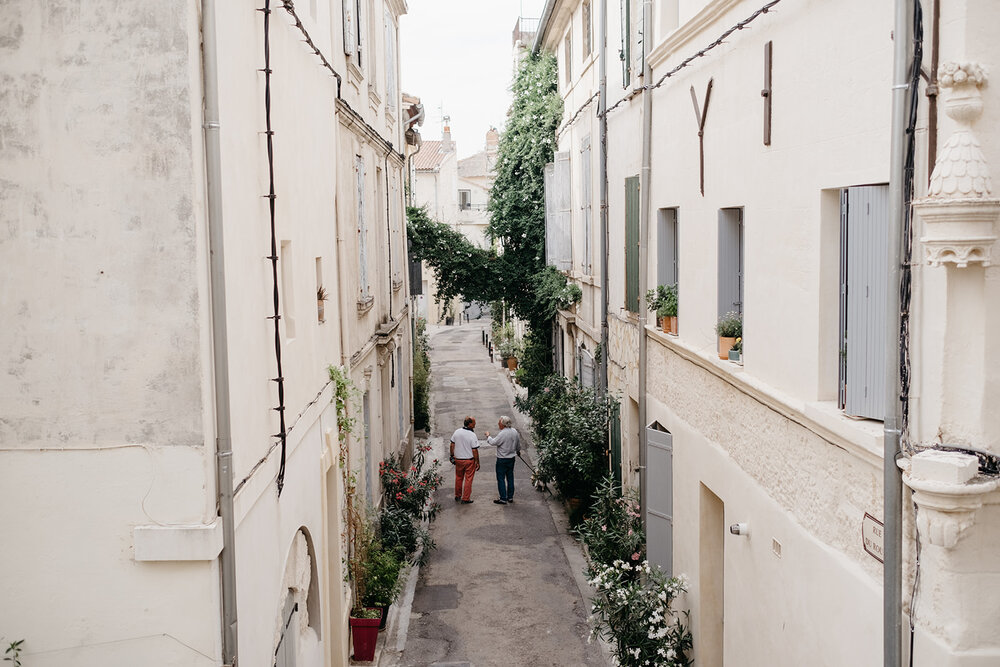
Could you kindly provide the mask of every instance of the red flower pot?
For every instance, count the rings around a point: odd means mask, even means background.
[[[350,617],[349,622],[351,628],[354,651],[353,659],[359,661],[370,661],[374,660],[380,621],[380,616],[371,619]]]

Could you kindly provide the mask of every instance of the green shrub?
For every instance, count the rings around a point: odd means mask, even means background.
[[[383,508],[379,521],[381,542],[385,548],[398,550],[401,554],[403,559],[415,564],[422,565],[426,564],[430,551],[434,549],[435,545],[429,534],[407,510],[388,506]]]
[[[426,320],[418,317],[415,327],[416,333],[413,343],[413,407],[414,429],[419,430],[429,430],[430,359],[428,354],[429,346],[426,330]]]
[[[589,563],[588,573],[592,576],[601,568],[612,564],[617,560],[636,563],[645,559],[646,552],[645,537],[639,507],[638,492],[634,489],[627,489],[623,494],[614,480],[609,475],[599,485],[585,519],[577,529],[577,533],[587,547]]]
[[[381,545],[377,545],[369,550],[368,557],[365,563],[365,583],[363,600],[363,605],[367,607],[377,607],[391,605],[398,596],[401,588],[399,577],[402,563],[399,552],[394,549],[388,549]]]

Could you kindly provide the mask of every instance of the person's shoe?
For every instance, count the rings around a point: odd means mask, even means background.
[[[514,503],[514,499],[513,498],[509,498],[505,501],[509,504],[513,504]]]
[[[496,499],[492,502],[495,504],[502,505],[506,505],[508,501],[501,499]]]
[[[464,504],[470,504],[474,502],[474,501],[470,499],[471,500],[461,500],[461,503]]]
[[[461,500],[461,497],[459,496],[455,496],[454,499],[457,502]]]

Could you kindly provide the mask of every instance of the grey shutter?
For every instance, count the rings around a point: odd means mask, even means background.
[[[370,436],[371,422],[370,392],[366,391],[363,395],[363,447],[364,457],[362,463],[364,470],[365,493],[366,499],[369,504],[374,504],[374,489],[372,488],[371,467],[372,458],[371,435]]]
[[[625,178],[626,221],[625,230],[625,267],[626,271],[625,298],[625,308],[631,312],[638,312],[639,300],[639,176]]]
[[[647,428],[647,557],[650,562],[658,565],[667,575],[672,575],[672,493],[673,489],[672,468],[672,434],[653,426],[659,426],[655,422]]]
[[[592,265],[593,261],[592,254],[592,203],[591,199],[592,177],[591,150],[589,136],[584,142],[581,152],[581,203],[583,222],[582,256],[581,260],[582,266],[582,272],[586,275],[592,275],[593,271]]]
[[[289,592],[284,603],[282,615],[283,621],[273,663],[274,667],[296,667],[296,661],[297,647],[296,636],[298,632],[295,621],[295,615],[298,610],[298,605],[294,602],[293,595]]]
[[[846,220],[847,231],[846,360],[845,410],[848,414],[882,420],[885,416],[884,347],[886,328],[887,259],[888,225],[888,186],[865,186],[848,189]]]
[[[583,388],[595,388],[594,357],[585,349],[581,349],[581,376],[580,381]]]
[[[572,267],[572,258],[570,194],[570,165],[568,152],[556,153],[555,162],[546,165],[544,175],[546,231],[546,263],[551,265],[562,271],[569,271]]]
[[[743,314],[743,237],[742,208],[719,209],[718,258],[718,314],[721,316],[731,311]]]
[[[658,216],[657,241],[657,284],[668,285],[676,284],[678,280],[677,261],[677,242],[676,208],[659,209]]]
[[[367,296],[369,292],[367,257],[367,229],[365,217],[365,165],[362,156],[356,156],[355,166],[356,172],[357,202],[357,222],[359,265],[359,285],[362,296]]]
[[[343,0],[342,4],[343,8],[343,30],[344,52],[349,56],[354,56],[357,50],[357,17],[355,13],[355,4],[356,0]]]
[[[391,12],[386,8],[384,21],[385,25],[384,29],[385,51],[386,85],[386,100],[387,108],[391,110],[395,110],[397,106],[396,66],[395,47],[396,45],[394,25]]]

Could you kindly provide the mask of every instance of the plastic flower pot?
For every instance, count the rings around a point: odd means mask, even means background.
[[[357,661],[370,661],[374,660],[381,614],[373,618],[360,618],[350,617],[349,622],[352,633],[352,641],[354,649],[353,659]]]

